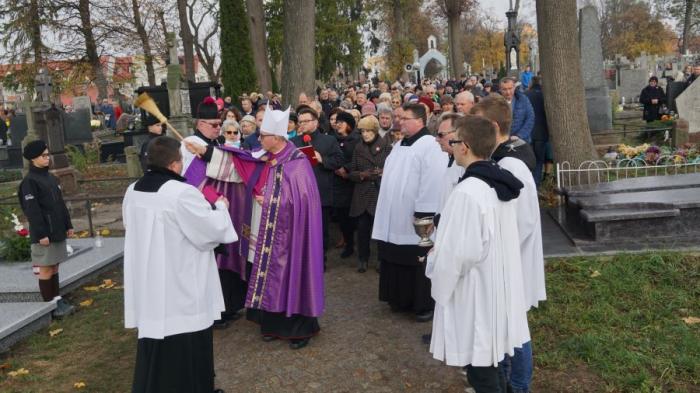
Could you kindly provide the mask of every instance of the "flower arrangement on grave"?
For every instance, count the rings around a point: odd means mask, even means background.
[[[5,217],[5,221],[12,225],[12,231],[7,230],[3,231],[2,245],[0,247],[0,257],[6,261],[16,261],[21,262],[29,260],[31,256],[30,246],[31,242],[29,236],[29,232],[19,220],[19,219],[15,213],[11,213],[10,215]]]
[[[687,143],[682,146],[677,148],[672,148],[668,146],[660,146],[645,144],[634,146],[623,144],[618,145],[616,150],[619,157],[640,161],[644,161],[647,165],[654,165],[658,163],[659,159],[663,158],[667,158],[677,164],[685,162],[696,162],[700,163],[700,152],[697,146],[691,143]]]

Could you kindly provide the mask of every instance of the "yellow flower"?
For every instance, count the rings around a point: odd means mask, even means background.
[[[93,299],[88,299],[79,303],[81,307],[88,307],[92,305],[94,301]]]
[[[87,386],[85,382],[81,381],[74,383],[74,385],[73,385],[75,389],[83,389]]]
[[[29,372],[28,370],[24,368],[20,368],[20,369],[13,371],[8,372],[8,375],[13,378],[29,374]]]
[[[62,330],[64,329],[61,328],[57,329],[49,331],[49,333],[50,337],[54,337],[58,335],[64,331]]]

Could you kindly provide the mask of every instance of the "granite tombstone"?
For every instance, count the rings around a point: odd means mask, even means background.
[[[605,79],[601,39],[601,27],[597,9],[593,6],[587,6],[580,9],[579,28],[579,33],[581,56],[581,65],[586,97],[587,113],[591,132],[597,132],[612,129],[612,110],[608,87]]]

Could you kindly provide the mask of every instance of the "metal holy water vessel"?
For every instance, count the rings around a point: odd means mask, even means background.
[[[422,239],[418,242],[418,246],[423,247],[433,247],[433,242],[430,237],[434,230],[433,215],[428,217],[418,218],[413,221],[414,229],[417,235]]]

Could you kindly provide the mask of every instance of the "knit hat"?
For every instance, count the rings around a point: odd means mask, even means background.
[[[434,111],[434,103],[431,99],[426,96],[423,96],[419,98],[418,102],[426,105],[431,113]]]
[[[375,104],[370,101],[368,101],[362,106],[361,110],[361,114],[362,116],[369,115],[375,115],[376,113],[376,108]]]
[[[42,140],[36,140],[30,142],[25,146],[23,151],[23,155],[27,160],[31,160],[40,156],[48,147],[46,143]]]
[[[251,124],[256,125],[256,118],[251,115],[246,115],[241,119],[241,123],[246,122],[253,123]]]
[[[379,127],[379,123],[377,118],[373,115],[370,115],[363,117],[360,121],[358,125],[358,129],[363,130],[371,130],[375,132],[375,133],[378,132]]]
[[[208,95],[198,106],[197,111],[197,119],[219,119],[218,110],[217,104],[214,98]]]
[[[338,113],[336,117],[336,123],[341,121],[347,123],[349,126],[351,130],[355,128],[356,124],[355,119],[352,114],[344,111],[342,112],[338,112]]]

